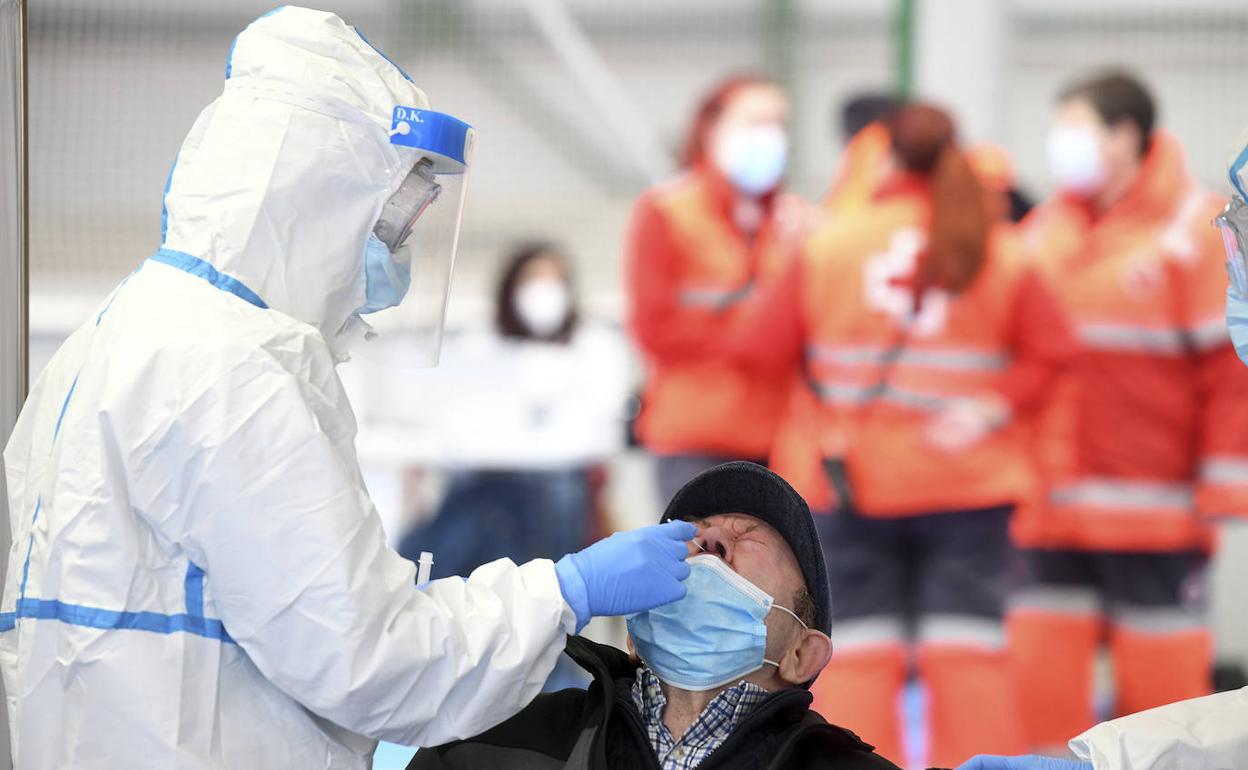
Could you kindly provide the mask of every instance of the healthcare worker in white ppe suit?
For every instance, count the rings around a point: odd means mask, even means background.
[[[69,338],[35,384],[4,454],[14,542],[0,613],[0,654],[16,767],[22,770],[116,768],[367,768],[377,739],[430,746],[479,733],[518,711],[539,691],[565,643],[591,616],[633,613],[682,597],[691,525],[651,528],[615,535],[557,563],[494,561],[471,574],[415,587],[414,566],[386,547],[381,523],[362,482],[353,446],[355,423],[335,369],[349,341],[365,335],[361,314],[407,300],[444,299],[472,137],[467,125],[435,111],[402,71],[335,15],[286,6],[252,23],[234,42],[223,93],[199,115],[183,145],[166,188],[163,244]],[[440,295],[416,288],[430,275],[443,277]],[[443,230],[445,253],[433,251]]]
[[[975,757],[959,770],[1238,770],[1248,767],[1248,687],[1156,708],[1097,725],[1069,743],[1078,761],[1038,757]],[[1222,233],[1230,279],[1226,311],[1227,328],[1240,359],[1248,366],[1248,187],[1248,132],[1233,157],[1228,175],[1234,192],[1224,212],[1214,221]]]

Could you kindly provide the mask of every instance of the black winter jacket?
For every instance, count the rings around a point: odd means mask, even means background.
[[[566,652],[594,677],[587,691],[572,689],[541,695],[515,717],[476,737],[417,752],[407,770],[553,770],[560,767],[578,770],[659,770],[660,766],[630,692],[637,675],[637,664],[616,648],[577,637],[569,639]],[[784,768],[819,770],[897,770],[896,766],[876,753],[851,732],[827,723],[809,707],[813,698],[806,690],[794,688],[773,693],[741,721],[727,740],[699,765],[699,770],[777,770]]]

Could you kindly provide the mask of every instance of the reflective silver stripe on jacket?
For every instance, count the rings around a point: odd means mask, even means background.
[[[1188,329],[1187,334],[1193,348],[1200,352],[1210,351],[1231,343],[1224,314],[1219,315],[1196,325]]]
[[[1101,601],[1096,589],[1083,586],[1029,586],[1019,589],[1011,598],[1009,603],[1011,611],[1033,611],[1067,616],[1096,617],[1101,614]]]
[[[1090,323],[1079,325],[1077,329],[1078,336],[1084,345],[1095,350],[1115,352],[1144,353],[1173,356],[1182,355],[1188,351],[1188,343],[1183,333],[1175,328],[1157,329],[1127,324]]]
[[[1248,458],[1233,456],[1222,456],[1212,455],[1204,458],[1201,463],[1199,477],[1201,482],[1217,485],[1225,485],[1248,484]]]
[[[735,289],[700,288],[690,288],[682,290],[679,295],[679,301],[682,306],[689,307],[701,307],[719,310],[724,309],[742,301],[749,297],[754,288],[752,282],[743,287]]]
[[[992,650],[1002,650],[1005,646],[1005,631],[1001,620],[968,615],[946,614],[934,614],[919,617],[917,634],[920,644],[970,646]]]
[[[890,403],[923,412],[939,412],[954,398],[946,396],[916,392],[887,385],[878,388],[835,382],[816,382],[813,386],[820,399],[829,403],[860,405],[875,401]]]
[[[1010,356],[1000,353],[990,353],[960,349],[905,349],[896,358],[896,364],[954,371],[1001,371],[1010,364]],[[808,348],[808,356],[817,361],[848,366],[885,363],[889,351],[882,348],[870,346],[852,347],[835,347],[823,345],[813,345]]]
[[[1190,508],[1195,500],[1191,484],[1176,482],[1156,482],[1107,478],[1086,478],[1078,483],[1055,488],[1050,494],[1050,502],[1056,506],[1079,505],[1137,511],[1160,509]]]
[[[905,631],[902,621],[898,618],[890,616],[876,616],[833,622],[831,637],[835,650],[843,652],[857,648],[867,648],[902,644],[905,640]]]
[[[1200,615],[1186,608],[1174,606],[1158,607],[1148,607],[1136,605],[1121,605],[1111,610],[1110,617],[1113,624],[1127,630],[1142,634],[1161,635],[1196,632],[1205,629],[1205,623]]]

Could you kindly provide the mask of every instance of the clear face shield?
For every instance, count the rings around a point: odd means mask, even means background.
[[[457,249],[475,134],[471,126],[447,114],[398,105],[393,112],[390,143],[419,151],[422,156],[393,195],[387,200],[372,233],[390,250],[396,268],[410,275],[410,284],[400,305],[369,314],[369,322],[394,340],[387,348],[388,361],[403,366],[427,367],[437,365],[452,274]]]

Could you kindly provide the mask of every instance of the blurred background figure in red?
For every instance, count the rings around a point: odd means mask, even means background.
[[[830,218],[815,231],[783,278],[750,303],[731,347],[739,358],[780,372],[802,367],[813,399],[802,404],[804,430],[786,430],[772,457],[778,472],[807,482],[809,464],[821,464],[826,477],[798,490],[825,512],[818,520],[832,589],[835,655],[813,688],[816,707],[829,721],[849,727],[896,762],[905,759],[898,702],[913,660],[928,693],[929,762],[952,767],[981,751],[1014,752],[1025,746],[1009,680],[1003,619],[1008,583],[1010,518],[1016,507],[1031,500],[1038,478],[1027,440],[1029,425],[1074,349],[1053,297],[982,186],[959,143],[949,114],[927,104],[911,104],[894,113],[887,126],[896,170],[852,217]]]
[[[1013,602],[1012,637],[1029,740],[1038,749],[1057,749],[1094,723],[1091,668],[1099,644],[1107,642],[1114,663],[1114,715],[1127,714],[1210,692],[1213,647],[1203,616],[1203,571],[1221,521],[1248,514],[1248,374],[1237,358],[1224,324],[1227,281],[1219,232],[1209,225],[1226,201],[1196,183],[1176,136],[1157,126],[1154,98],[1138,77],[1111,71],[1079,80],[1061,90],[1046,151],[1059,191],[1026,219],[1023,232],[1042,267],[1050,273],[1079,340],[1073,386],[1047,429],[1048,503],[1020,521],[1017,533],[1024,549],[1025,585]]]
[[[846,216],[868,204],[879,187],[892,171],[891,139],[887,125],[889,119],[899,106],[898,101],[892,94],[869,92],[853,96],[839,107],[839,128],[844,146],[832,184],[822,202],[822,208],[830,216]]]
[[[637,430],[642,444],[655,456],[660,499],[667,500],[697,473],[731,459],[765,461],[794,378],[792,372],[764,372],[728,358],[717,350],[752,293],[787,269],[810,217],[807,204],[781,190],[788,151],[789,99],[775,82],[759,76],[740,76],[723,81],[705,97],[696,110],[683,155],[683,173],[675,180],[647,190],[635,205],[625,243],[629,328],[646,364],[646,382]]]

